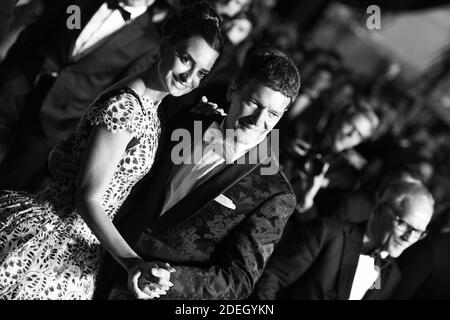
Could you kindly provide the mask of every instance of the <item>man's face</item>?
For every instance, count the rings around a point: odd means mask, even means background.
[[[285,110],[292,100],[279,92],[274,90],[260,83],[256,80],[252,80],[239,89],[232,85],[229,92],[231,101],[229,113],[225,121],[225,129],[233,129],[238,143],[251,144],[262,140],[271,131],[281,118]]]
[[[356,146],[361,143],[365,139],[371,136],[372,129],[372,125],[369,119],[363,114],[355,114],[339,123],[331,132],[333,141],[332,146],[333,151],[338,153],[347,150]]]
[[[424,195],[419,197],[411,198],[403,204],[402,210],[395,210],[393,206],[386,204],[380,207],[379,211],[374,216],[372,224],[372,230],[375,242],[383,249],[388,252],[391,257],[395,258],[401,255],[403,251],[419,240],[421,236],[421,232],[425,231],[431,219],[433,211],[433,206]]]

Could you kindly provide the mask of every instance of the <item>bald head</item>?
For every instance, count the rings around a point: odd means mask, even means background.
[[[380,197],[379,202],[387,202],[400,214],[405,214],[412,210],[421,211],[424,218],[429,216],[430,218],[433,212],[434,200],[431,194],[419,180],[407,179],[397,181],[388,185]]]
[[[421,238],[424,234],[433,214],[434,201],[432,196],[423,184],[417,181],[411,180],[402,180],[391,183],[387,186],[377,202],[375,214],[372,220],[372,226],[374,235],[378,243],[393,257],[398,257],[403,251]]]

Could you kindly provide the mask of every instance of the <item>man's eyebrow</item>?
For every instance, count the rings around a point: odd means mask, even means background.
[[[253,96],[251,96],[248,98],[246,99],[254,103],[259,107],[257,108],[266,108],[258,99]]]
[[[248,100],[254,103],[259,107],[257,108],[265,108],[269,109],[270,112],[273,112],[277,114],[277,115],[281,115],[283,113],[281,113],[277,110],[272,109],[269,107],[264,106],[263,104],[258,101],[255,97],[252,97],[248,98]]]
[[[189,51],[188,53],[185,49],[183,54],[187,56],[189,59],[195,63],[197,63],[197,62],[189,53]]]
[[[272,112],[276,114],[276,115],[280,115],[283,113],[281,113],[277,110],[269,110]]]

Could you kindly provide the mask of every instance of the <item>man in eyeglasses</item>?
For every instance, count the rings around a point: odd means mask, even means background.
[[[390,257],[396,258],[401,255],[403,251],[416,242],[426,236],[427,233],[426,228],[432,217],[434,201],[431,195],[419,181],[413,179],[403,182],[394,183],[388,186],[381,196],[376,205],[374,214],[371,215],[366,233],[370,239],[362,246],[367,250],[382,250],[389,254]]]
[[[256,286],[254,296],[259,299],[331,299],[336,300],[389,299],[401,278],[400,271],[393,258],[400,256],[404,250],[426,235],[426,228],[432,217],[434,201],[427,189],[418,180],[400,180],[391,183],[384,190],[377,202],[375,209],[368,222],[358,224],[323,218],[315,219],[304,224],[301,229],[285,235],[275,250],[262,276]]]

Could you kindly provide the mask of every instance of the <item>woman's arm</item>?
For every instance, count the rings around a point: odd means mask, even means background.
[[[144,262],[123,238],[115,227],[110,218],[108,218],[101,204],[101,198],[106,190],[116,168],[128,144],[133,137],[131,133],[125,130],[113,133],[103,125],[93,127],[85,153],[86,155],[77,176],[76,201],[78,212],[106,250],[109,252],[128,273],[129,277],[129,287],[136,297],[144,299],[154,297],[145,294],[143,291],[139,290],[137,282]],[[165,290],[158,290],[157,294],[165,294]]]
[[[116,133],[113,133],[104,126],[95,126],[92,130],[86,150],[86,155],[77,177],[76,205],[79,213],[102,244],[123,267],[128,271],[133,267],[140,258],[125,241],[114,226],[111,220],[107,217],[105,212],[101,205],[101,197],[106,190],[114,172],[129,142],[132,138],[132,134],[124,130]]]

